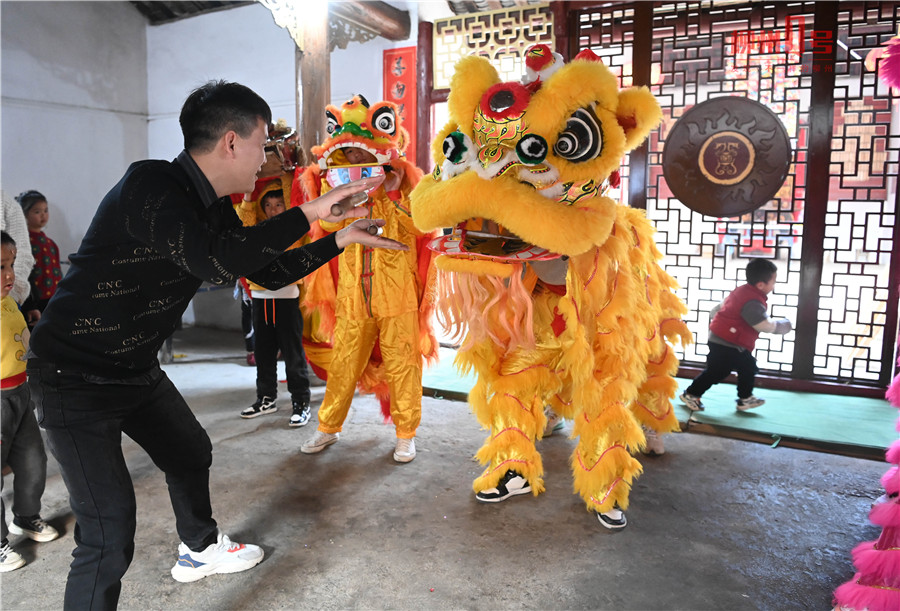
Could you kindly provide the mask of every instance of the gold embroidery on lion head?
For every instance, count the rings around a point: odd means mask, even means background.
[[[611,183],[618,180],[617,170],[625,154],[640,144],[659,122],[662,112],[647,88],[618,89],[616,78],[592,52],[584,51],[567,65],[545,45],[537,45],[526,52],[527,76],[520,82],[501,82],[496,70],[483,57],[471,56],[458,62],[448,102],[450,120],[431,145],[436,165],[432,174],[424,178],[412,195],[413,220],[421,230],[451,227],[455,233],[437,240],[433,248],[446,255],[475,260],[527,261],[579,255],[607,239],[615,217],[615,202],[602,195]]]

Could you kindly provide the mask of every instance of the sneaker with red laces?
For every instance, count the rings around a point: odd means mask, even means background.
[[[177,581],[184,583],[196,581],[213,574],[240,572],[251,568],[259,563],[263,559],[264,553],[262,549],[256,545],[236,543],[231,541],[228,536],[219,531],[216,543],[209,545],[205,550],[198,552],[192,550],[182,543],[178,547],[179,559],[171,570],[172,577]]]

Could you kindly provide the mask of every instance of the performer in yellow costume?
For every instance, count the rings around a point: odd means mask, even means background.
[[[630,488],[642,465],[631,455],[646,445],[642,425],[660,433],[679,429],[670,403],[678,385],[673,377],[679,364],[670,344],[691,342],[691,334],[680,319],[686,309],[674,293],[675,282],[659,265],[660,254],[652,239],[653,229],[642,212],[617,203],[603,194],[618,183],[618,168],[625,153],[639,145],[661,120],[661,109],[646,87],[618,90],[616,79],[591,51],[582,52],[567,65],[545,45],[537,45],[526,53],[527,76],[520,82],[503,82],[487,60],[473,56],[461,60],[452,79],[448,107],[450,119],[432,145],[436,169],[411,193],[413,220],[422,231],[451,226],[453,233],[436,239],[431,246],[438,251],[438,318],[463,340],[455,361],[461,370],[478,374],[469,399],[477,418],[491,433],[476,456],[487,467],[473,485],[478,501],[497,502],[518,494],[544,491],[542,460],[535,446],[546,426],[545,406],[573,422],[573,436],[579,439],[571,459],[575,490],[605,528],[624,528]]]
[[[368,218],[384,218],[383,235],[409,246],[409,251],[392,251],[350,246],[338,257],[337,269],[325,265],[307,279],[306,309],[318,313],[320,323],[311,335],[319,340],[306,343],[307,354],[317,369],[327,371],[326,393],[318,414],[318,430],[300,449],[305,453],[317,453],[338,440],[355,391],[374,392],[382,403],[382,411],[394,421],[397,439],[393,457],[397,462],[408,462],[416,458],[415,437],[421,414],[423,360],[436,358],[438,345],[431,326],[433,310],[427,291],[432,255],[425,245],[434,235],[418,230],[412,222],[408,195],[421,178],[422,172],[402,156],[409,135],[400,124],[397,106],[388,102],[369,103],[361,94],[339,107],[326,107],[328,139],[311,150],[318,163],[305,169],[298,182],[304,198],[311,199],[347,181],[384,174],[384,183],[368,195]],[[321,223],[322,232],[338,231],[343,225]],[[340,363],[340,368],[330,368],[330,362]]]

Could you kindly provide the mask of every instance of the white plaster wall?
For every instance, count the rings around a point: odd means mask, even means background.
[[[27,189],[36,189],[47,195],[51,217],[45,232],[58,243],[63,259],[76,250],[99,202],[132,161],[147,156],[147,91],[146,20],[127,2],[31,2],[3,1],[0,5],[0,71],[2,155],[0,159],[0,185],[13,196]]]
[[[272,109],[274,119],[283,118],[291,125],[296,125],[295,79],[296,71],[293,39],[287,31],[276,25],[268,9],[258,4],[208,14],[167,24],[148,27],[147,39],[148,59],[149,153],[152,158],[172,158],[183,148],[178,116],[181,105],[191,90],[211,79],[222,79],[245,84],[266,99]],[[362,93],[373,102],[382,99],[382,53],[387,49],[417,45],[418,2],[390,2],[396,7],[410,12],[411,24],[408,40],[395,42],[380,38],[363,43],[349,43],[346,49],[335,49],[331,57],[331,103],[339,105],[357,93]],[[446,2],[425,2],[426,5],[446,6]]]
[[[269,103],[275,118],[284,117],[290,125],[295,125],[295,68],[294,45],[289,33],[275,24],[268,10],[260,4],[211,13],[159,26],[147,26],[148,63],[149,149],[151,158],[172,159],[183,149],[183,141],[178,121],[181,105],[192,90],[210,80],[219,79],[242,83],[255,91]]]
[[[392,41],[382,38],[378,38],[362,43],[349,43],[346,49],[335,49],[331,55],[331,103],[339,106],[357,94],[362,94],[372,103],[383,100],[383,51],[389,49],[417,46],[419,10],[426,5],[436,9],[441,5],[449,13],[444,0],[434,2],[396,1],[387,3],[410,14],[410,37],[403,41]]]
[[[43,2],[3,0],[0,4],[0,34],[2,61],[0,72],[2,155],[0,159],[0,184],[12,195],[33,187],[47,194],[52,213],[47,232],[59,245],[63,256],[76,250],[102,197],[117,182],[130,163],[143,158],[172,159],[184,146],[177,118],[183,102],[192,89],[213,78],[245,83],[268,101],[276,118],[285,118],[292,126],[296,123],[294,43],[287,32],[276,25],[268,10],[259,4],[216,12],[168,24],[151,27],[135,8],[125,1],[81,2]],[[419,10],[427,20],[450,14],[443,0],[389,2],[411,14],[410,39],[394,42],[380,38],[333,51],[331,59],[331,103],[338,105],[360,92],[373,101],[382,99],[382,52],[386,49],[416,45]],[[238,328],[240,318],[230,291],[222,290],[199,294],[184,322]]]
[[[184,146],[177,118],[182,104],[191,90],[212,78],[244,83],[266,99],[272,109],[273,118],[285,118],[290,125],[296,126],[296,83],[295,46],[288,32],[276,25],[268,9],[257,4],[213,13],[158,26],[149,26],[147,31],[149,120],[148,124],[149,154],[151,158],[173,159]],[[382,56],[385,49],[417,45],[417,2],[392,2],[396,7],[410,12],[411,25],[409,40],[394,42],[379,38],[363,43],[349,43],[346,49],[335,49],[331,57],[331,103],[339,105],[357,93],[362,93],[373,102],[382,99]],[[184,323],[225,328],[239,328],[240,319],[239,304],[232,297],[230,290],[214,290],[198,294],[185,314]]]

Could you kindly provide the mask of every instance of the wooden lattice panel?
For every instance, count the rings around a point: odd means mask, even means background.
[[[863,64],[868,52],[898,33],[897,3],[841,3],[838,31],[817,31],[814,26],[815,2],[732,4],[722,8],[711,1],[656,4],[652,12],[651,89],[663,106],[664,123],[649,139],[647,213],[658,229],[657,240],[665,256],[666,269],[681,283],[680,294],[690,309],[688,320],[698,342],[683,353],[683,364],[703,365],[707,351],[709,310],[744,280],[743,270],[751,257],[769,257],[779,266],[779,282],[769,301],[772,313],[794,319],[797,330],[786,336],[762,335],[756,353],[761,369],[787,376],[804,369],[812,379],[878,384],[890,379],[893,361],[884,362],[885,335],[892,342],[895,330],[885,328],[885,312],[898,305],[889,302],[888,277],[893,241],[900,139],[897,100]],[[783,187],[762,208],[738,218],[712,218],[693,212],[671,194],[661,169],[663,143],[676,120],[695,105],[718,96],[742,96],[763,103],[779,116],[791,140],[795,158]],[[617,5],[579,11],[576,48],[592,48],[620,77],[621,85],[631,85],[635,5]],[[831,72],[836,77],[831,168],[809,169],[813,80]],[[825,244],[806,249],[816,260],[800,262],[808,219],[825,220]],[[808,209],[807,192],[810,181],[819,180],[830,172],[829,196],[817,209]],[[817,304],[818,320],[795,320],[803,300]],[[801,338],[814,347],[814,354],[795,354],[795,345]],[[811,275],[821,267],[821,283]]]
[[[887,308],[897,309],[897,303],[890,304],[888,287],[896,221],[898,161],[900,154],[900,110],[897,96],[865,65],[869,53],[897,34],[900,23],[900,6],[896,3],[869,2],[838,9],[838,21],[834,92],[835,98],[829,192],[825,221],[824,259],[820,292],[815,373],[845,380],[888,381],[892,362],[882,362],[884,351],[895,343],[895,329],[885,329]]]
[[[435,20],[433,26],[433,69],[435,90],[449,88],[455,65],[463,57],[474,54],[488,58],[500,74],[503,81],[517,81],[525,74],[524,51],[530,45],[544,43],[554,49],[553,20],[549,4],[499,10]]]
[[[577,26],[578,50],[589,49],[599,56],[603,62],[618,79],[620,89],[633,86],[633,73],[632,54],[634,9],[626,5],[621,7],[609,7],[602,11],[587,11],[578,15]],[[629,182],[629,158],[626,154],[620,169],[620,187],[608,191],[606,195],[624,204],[628,204]]]

